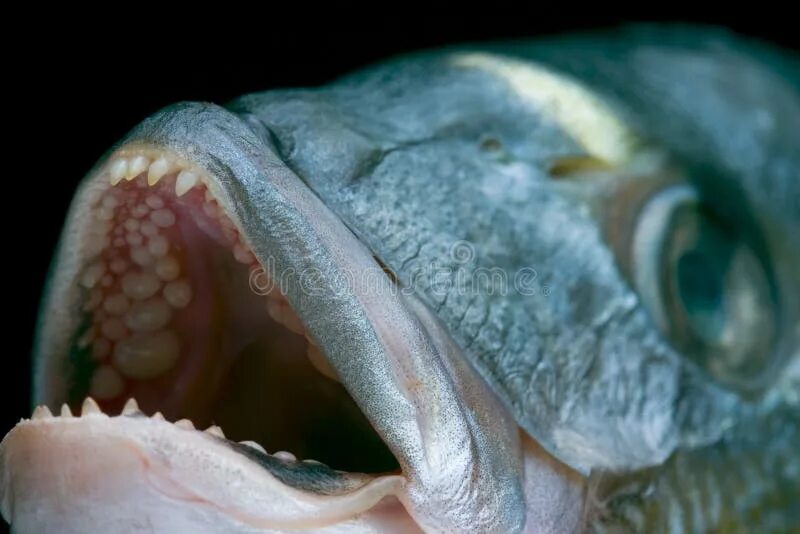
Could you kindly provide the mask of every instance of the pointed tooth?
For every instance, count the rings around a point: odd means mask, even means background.
[[[195,428],[194,424],[188,419],[182,419],[180,420],[175,422],[174,425],[185,430],[194,430]]]
[[[247,440],[245,441],[240,441],[239,443],[246,446],[256,450],[262,453],[267,454],[267,453],[263,446],[262,447],[259,443],[252,441]]]
[[[150,166],[148,172],[147,181],[149,186],[153,186],[165,175],[169,172],[170,166],[169,162],[165,158],[161,157],[154,161]]]
[[[211,426],[205,430],[205,432],[220,438],[225,438],[225,436],[222,430],[219,426],[213,425]]]
[[[190,171],[182,170],[177,177],[175,187],[175,194],[179,197],[185,194],[197,184],[199,180],[198,175]]]
[[[87,397],[84,401],[82,405],[81,415],[83,416],[95,414],[101,414],[103,413],[96,402],[90,397]]]
[[[133,398],[129,398],[126,402],[122,410],[122,415],[130,415],[135,414],[140,412],[140,410],[137,401]]]
[[[117,185],[125,176],[127,172],[128,167],[128,163],[126,159],[120,158],[112,163],[109,170],[110,174],[110,181],[111,185]]]
[[[72,411],[71,410],[69,406],[65,403],[61,406],[60,416],[63,418],[69,418],[73,417]]]
[[[272,456],[281,460],[289,462],[294,462],[297,460],[295,455],[287,451],[276,451]]]
[[[125,179],[129,181],[134,179],[134,178],[148,169],[149,165],[149,160],[145,157],[140,155],[135,157],[130,161],[125,177]]]
[[[160,411],[156,411],[151,417],[152,419],[161,421],[165,421],[165,417],[163,415]]]
[[[52,414],[48,407],[43,405],[41,405],[36,407],[32,415],[31,419],[34,420],[51,418]]]

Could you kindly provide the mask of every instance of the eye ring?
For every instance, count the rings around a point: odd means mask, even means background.
[[[778,325],[778,309],[773,280],[765,264],[736,227],[716,217],[703,202],[696,190],[684,182],[664,188],[648,199],[639,213],[631,245],[634,284],[658,327],[678,350],[704,368],[720,383],[747,392],[762,389],[773,367]]]
[[[640,212],[632,242],[632,257],[634,265],[638,267],[633,270],[634,281],[641,297],[645,303],[649,305],[651,315],[660,329],[665,330],[669,329],[669,320],[667,316],[661,288],[657,284],[653,284],[654,269],[650,268],[638,268],[655,258],[660,258],[668,232],[668,228],[672,214],[679,206],[687,204],[694,205],[699,203],[698,196],[692,188],[684,184],[669,187],[651,198]]]

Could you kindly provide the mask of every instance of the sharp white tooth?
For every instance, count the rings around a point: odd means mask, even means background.
[[[182,419],[180,420],[175,422],[174,424],[178,427],[185,430],[194,430],[195,428],[193,423],[188,419]]]
[[[165,421],[165,417],[163,415],[160,411],[158,411],[151,416],[152,419],[161,421]]]
[[[221,438],[225,438],[225,436],[222,430],[219,426],[213,425],[211,426],[205,430],[205,432],[217,437]]]
[[[252,441],[247,440],[238,442],[242,445],[244,445],[261,452],[265,454],[267,454],[266,450],[259,443]]]
[[[129,398],[126,402],[122,410],[122,415],[130,415],[140,413],[140,410],[137,401],[133,398]]]
[[[177,177],[175,187],[175,194],[179,197],[185,194],[197,184],[199,180],[198,175],[190,171],[182,170]]]
[[[152,186],[156,184],[162,177],[168,173],[170,166],[169,162],[163,157],[156,160],[151,164],[149,168],[147,177],[148,185]]]
[[[125,179],[129,181],[133,179],[146,170],[147,170],[150,162],[146,157],[142,156],[136,156],[130,161],[125,177]]]
[[[87,397],[82,404],[81,415],[84,416],[103,413],[95,401],[91,397]]]
[[[72,418],[73,416],[72,412],[69,406],[65,403],[61,405],[60,416],[63,418]]]
[[[112,163],[109,170],[110,176],[110,182],[112,186],[118,184],[125,176],[127,172],[128,167],[128,163],[126,159],[120,158]]]
[[[51,418],[52,414],[48,407],[43,405],[41,405],[36,407],[32,415],[31,419],[35,420],[42,419]]]
[[[297,460],[295,455],[287,451],[276,451],[272,456],[281,460],[289,462],[294,462]]]

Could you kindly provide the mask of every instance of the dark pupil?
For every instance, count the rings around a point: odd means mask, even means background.
[[[725,272],[728,256],[721,247],[713,247],[687,250],[677,261],[677,279],[680,299],[691,326],[700,337],[710,341],[718,338],[725,325],[724,302],[724,290]]]

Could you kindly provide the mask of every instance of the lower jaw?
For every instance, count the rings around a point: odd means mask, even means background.
[[[404,479],[394,475],[370,476],[336,472],[315,462],[299,461],[285,454],[267,455],[252,444],[238,444],[225,439],[216,427],[204,432],[195,430],[186,420],[171,424],[160,417],[144,418],[132,402],[127,405],[122,415],[109,417],[91,400],[85,401],[79,416],[73,416],[67,407],[56,418],[44,407],[37,408],[30,420],[22,420],[0,443],[0,512],[20,532],[64,532],[137,531],[145,523],[154,532],[255,532],[300,531],[416,532],[420,530],[397,498],[402,499]]]

